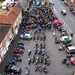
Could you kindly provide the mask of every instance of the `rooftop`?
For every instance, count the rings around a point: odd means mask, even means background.
[[[10,28],[10,26],[0,26],[0,44],[1,42],[4,38],[8,32]]]
[[[4,24],[2,25],[6,24],[8,25],[8,24],[12,25],[15,21],[17,17],[21,10],[21,9],[18,4],[19,3],[15,4],[11,7],[7,8],[9,9],[7,10],[0,9],[0,24]]]

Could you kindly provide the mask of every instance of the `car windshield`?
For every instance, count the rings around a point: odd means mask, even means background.
[[[29,32],[27,35],[27,33],[24,35],[30,37],[30,36]]]
[[[24,47],[24,44],[22,43],[16,43],[19,45],[23,45]]]
[[[75,49],[73,49],[69,51],[70,53],[71,54],[75,54]]]
[[[18,46],[18,48],[24,49],[24,47],[22,46]]]

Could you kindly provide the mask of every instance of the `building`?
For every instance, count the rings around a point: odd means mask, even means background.
[[[66,0],[69,7],[69,8],[73,8],[75,11],[75,0]]]
[[[0,9],[0,71],[1,73],[4,67],[4,60],[5,56],[9,49],[8,48],[11,42],[14,38],[18,32],[19,26],[21,22],[22,18],[22,11],[17,2],[16,5],[15,3],[12,7],[8,7],[8,9]]]

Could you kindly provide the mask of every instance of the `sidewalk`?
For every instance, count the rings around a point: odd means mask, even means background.
[[[28,1],[30,0],[19,0],[19,1],[21,5],[24,10],[27,10],[28,5]]]

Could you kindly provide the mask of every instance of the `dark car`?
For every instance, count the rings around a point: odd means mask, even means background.
[[[24,54],[24,49],[20,48],[14,48],[13,51],[14,54]]]
[[[24,43],[20,42],[18,42],[17,45],[20,46],[24,46]]]
[[[20,55],[24,54],[24,51],[20,50],[16,50],[12,53],[17,54],[22,54]]]
[[[20,49],[25,50],[24,46],[19,45],[15,48],[18,49]]]
[[[66,48],[66,54],[67,58],[63,60],[63,64],[64,63],[68,65],[70,64],[75,65],[75,46],[70,46]]]
[[[14,65],[6,65],[5,70],[6,74],[11,74],[12,73],[16,75],[21,75],[21,68],[18,67]]]

